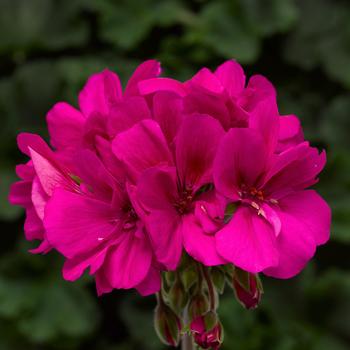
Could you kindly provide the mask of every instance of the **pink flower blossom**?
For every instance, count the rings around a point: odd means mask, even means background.
[[[118,288],[128,289],[143,286],[142,290],[143,294],[153,293],[159,289],[159,274],[155,273],[153,264],[153,254],[147,237],[144,230],[144,226],[137,213],[137,204],[132,202],[132,190],[119,183],[106,169],[96,155],[88,150],[80,152],[75,160],[80,186],[76,191],[60,188],[55,189],[45,209],[44,224],[47,237],[51,245],[67,258],[63,271],[65,279],[72,280],[78,279],[86,268],[90,267],[90,274],[96,274],[96,281],[99,294]]]
[[[205,206],[215,206],[217,201],[215,195],[200,195],[199,191],[202,186],[212,182],[212,164],[216,151],[217,145],[224,133],[223,129],[215,119],[205,115],[193,115],[185,117],[177,133],[173,154],[169,149],[166,139],[157,123],[153,121],[144,121],[125,132],[119,134],[113,142],[113,151],[126,167],[126,171],[133,181],[137,182],[137,194],[141,204],[146,213],[145,220],[155,254],[159,263],[163,264],[167,269],[175,269],[179,263],[183,245],[190,255],[208,265],[219,264],[225,262],[216,252],[214,238],[210,233],[206,234],[200,220],[196,220],[196,207],[201,206],[206,211]]]
[[[279,115],[276,102],[276,91],[272,84],[264,77],[260,75],[253,75],[246,85],[246,77],[242,68],[235,60],[228,60],[217,68],[213,74],[208,68],[203,68],[189,80],[183,83],[167,78],[155,78],[144,80],[139,83],[139,89],[142,94],[147,95],[162,91],[168,91],[182,97],[183,101],[183,110],[185,114],[197,113],[206,114],[215,118],[221,123],[226,131],[233,127],[248,127],[251,116],[260,103],[269,100],[273,100],[276,109],[275,113]],[[288,116],[280,116],[280,125],[279,144],[275,151],[282,151],[288,147],[299,143],[303,141],[303,136],[298,118],[289,114]]]
[[[259,130],[251,128],[241,129],[231,129],[224,137],[218,149],[214,166],[214,181],[216,189],[230,201],[237,204],[237,208],[230,221],[226,226],[216,233],[216,243],[219,254],[237,266],[252,273],[263,272],[268,275],[279,278],[289,278],[300,272],[310,258],[314,255],[316,246],[324,243],[329,239],[330,223],[330,209],[323,199],[313,190],[306,189],[316,182],[316,178],[324,166],[326,160],[324,151],[320,154],[305,141],[278,154],[274,154],[273,150],[277,142],[278,128],[278,119],[271,114],[260,113],[256,126],[260,125]]]

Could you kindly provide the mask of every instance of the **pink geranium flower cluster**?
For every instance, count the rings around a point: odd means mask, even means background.
[[[295,115],[281,116],[278,111],[275,88],[261,75],[253,75],[248,82],[240,65],[231,59],[212,72],[205,67],[186,82],[160,77],[160,64],[152,59],[138,66],[123,92],[118,75],[108,70],[91,76],[79,95],[79,109],[64,102],[57,103],[47,114],[50,147],[38,135],[23,133],[18,136],[19,149],[31,159],[26,164],[17,166],[17,173],[21,180],[11,186],[10,201],[26,208],[25,232],[27,240],[40,240],[41,244],[31,252],[44,254],[54,248],[65,257],[63,277],[71,281],[78,279],[87,268],[95,278],[98,294],[109,292],[115,288],[135,288],[143,295],[157,293],[161,287],[161,272],[176,270],[184,253],[205,267],[231,264],[253,276],[259,273],[278,278],[289,278],[299,273],[314,254],[316,247],[329,240],[330,210],[327,203],[311,188],[326,163],[325,151],[320,153],[304,139],[299,120]]]

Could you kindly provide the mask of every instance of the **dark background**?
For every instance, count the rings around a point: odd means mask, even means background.
[[[153,297],[141,299],[134,291],[117,291],[97,299],[93,283],[88,277],[74,284],[63,281],[60,271],[62,260],[55,252],[45,256],[34,256],[26,252],[33,244],[23,241],[23,210],[7,203],[8,185],[15,180],[14,165],[25,160],[16,148],[16,134],[22,130],[46,135],[45,114],[55,102],[65,99],[76,106],[78,93],[88,76],[107,67],[117,72],[124,82],[139,62],[149,58],[157,58],[163,63],[164,73],[185,80],[202,66],[213,68],[232,56],[243,64],[248,76],[258,72],[265,75],[277,86],[280,111],[285,114],[294,113],[301,118],[306,137],[315,145],[328,151],[328,164],[317,187],[333,208],[332,242],[318,249],[317,255],[300,276],[288,281],[263,278],[265,292],[260,308],[255,311],[245,311],[234,299],[232,291],[228,289],[222,298],[220,312],[226,332],[224,349],[257,350],[313,350],[344,350],[350,347],[350,96],[350,1],[320,0],[229,0],[207,1],[156,0],[94,1],[66,0],[0,0],[0,243],[0,350],[39,349],[157,350],[164,349],[155,336],[152,324]]]

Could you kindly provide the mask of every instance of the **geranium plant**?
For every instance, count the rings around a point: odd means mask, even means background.
[[[158,303],[155,312],[155,327],[160,339],[168,345],[177,346],[182,338],[184,348],[192,348],[195,344],[204,349],[219,349],[223,340],[223,330],[217,311],[220,296],[227,284],[231,286],[238,301],[249,310],[258,306],[263,290],[259,274],[284,279],[297,275],[314,255],[317,246],[325,243],[329,238],[331,213],[327,203],[311,188],[326,163],[325,151],[320,153],[304,139],[300,123],[295,115],[279,115],[274,86],[264,76],[254,75],[247,81],[241,66],[233,60],[225,62],[212,72],[205,67],[186,82],[160,77],[160,64],[150,59],[138,67],[123,90],[118,75],[108,70],[92,75],[79,95],[79,110],[64,102],[57,103],[47,114],[50,146],[38,135],[22,133],[18,136],[18,146],[29,158],[29,162],[17,166],[17,173],[21,180],[11,186],[10,202],[26,208],[25,239],[42,241],[30,252],[47,254],[53,248],[64,256],[63,277],[70,282],[79,279],[86,269],[94,277],[98,296],[116,289],[136,289],[142,295],[156,294]]]

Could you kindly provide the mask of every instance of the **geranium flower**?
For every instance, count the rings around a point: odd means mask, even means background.
[[[255,123],[259,128],[231,129],[223,138],[217,153],[214,166],[214,181],[216,190],[238,206],[228,224],[215,234],[216,243],[219,254],[237,266],[252,273],[263,272],[276,278],[289,278],[299,273],[309,259],[314,255],[316,246],[324,243],[329,239],[330,225],[330,209],[324,200],[313,190],[306,189],[316,182],[316,178],[324,166],[326,160],[324,151],[320,154],[305,141],[278,154],[274,153],[278,136],[278,119],[272,114],[261,112]]]

